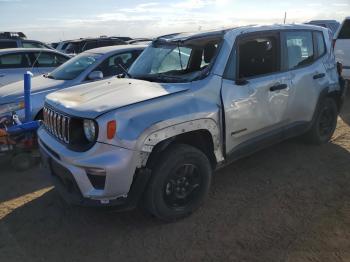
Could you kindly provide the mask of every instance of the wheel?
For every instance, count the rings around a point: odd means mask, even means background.
[[[209,159],[199,150],[189,145],[177,144],[167,149],[158,160],[158,162],[152,170],[152,176],[145,192],[145,200],[144,205],[145,209],[158,218],[165,221],[175,221],[189,215],[198,208],[208,192],[211,181],[212,170]]]
[[[336,128],[337,123],[338,111],[336,103],[334,99],[330,98],[325,98],[321,103],[319,108],[314,122],[311,128],[306,135],[307,141],[316,144],[322,144],[328,142],[331,138]]]

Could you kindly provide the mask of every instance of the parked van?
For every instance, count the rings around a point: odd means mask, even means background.
[[[335,37],[334,44],[334,50],[337,61],[341,62],[342,63],[343,73],[342,73],[344,78],[349,81],[350,79],[350,17],[349,17],[344,20],[337,33]]]

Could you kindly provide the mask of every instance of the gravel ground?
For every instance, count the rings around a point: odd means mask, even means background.
[[[279,261],[297,262],[302,261],[350,261],[350,99],[348,99],[331,143],[321,146],[304,145],[297,140],[290,140],[236,162],[216,173],[209,197],[198,211],[185,220],[170,224],[162,223],[137,210],[125,213],[117,213],[110,210],[101,210],[72,207],[63,203],[39,168],[20,173],[13,172],[6,164],[1,164],[0,177],[0,260],[5,262],[18,261],[143,261],[260,261],[268,262]]]

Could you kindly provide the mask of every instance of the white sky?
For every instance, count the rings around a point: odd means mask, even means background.
[[[287,23],[300,23],[315,19],[335,19],[339,21],[350,15],[350,0],[317,1],[313,0],[278,0],[230,0],[174,0],[170,1],[158,0],[151,1],[129,0],[125,1],[107,0],[62,0],[58,1],[38,0],[0,0],[0,31],[22,31],[27,34],[29,38],[45,41],[55,41],[74,38],[105,35],[140,37],[149,37],[181,31],[192,31],[251,24],[261,24],[282,23],[285,11],[287,11]]]

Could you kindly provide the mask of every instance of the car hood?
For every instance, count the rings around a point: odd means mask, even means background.
[[[58,89],[62,88],[67,81],[63,80],[56,80],[44,77],[45,76],[42,75],[32,78],[31,85],[31,90],[32,94],[43,92],[52,92]],[[0,104],[3,104],[13,102],[20,100],[23,100],[24,92],[24,81],[19,81],[14,83],[0,87]]]
[[[133,79],[123,79],[113,78],[115,79],[104,80],[76,86],[49,94],[46,98],[46,102],[58,110],[76,116],[88,118],[95,118],[102,114],[111,110],[132,104],[175,93],[188,90],[188,84],[163,84]]]

